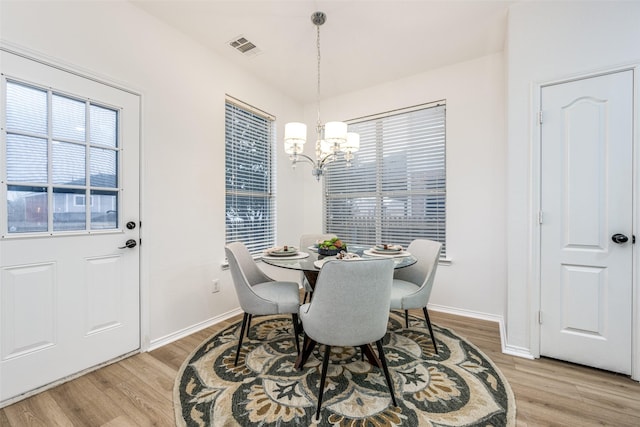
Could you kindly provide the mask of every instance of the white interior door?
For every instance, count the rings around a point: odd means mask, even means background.
[[[2,122],[0,252],[0,401],[5,401],[140,348],[139,247],[124,247],[127,240],[139,243],[139,96],[78,75],[6,52],[0,52],[2,69],[0,114]]]
[[[632,350],[632,244],[633,100],[633,72],[629,70],[545,87],[541,91],[542,112],[541,145],[541,201],[542,213],[541,236],[541,355],[560,359],[627,374],[631,372]]]

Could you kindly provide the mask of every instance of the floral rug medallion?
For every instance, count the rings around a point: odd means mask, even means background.
[[[450,330],[433,325],[440,354],[435,354],[424,319],[410,316],[410,328],[404,328],[404,316],[391,312],[388,331],[383,341],[384,349],[395,390],[398,407],[393,407],[382,370],[361,359],[359,348],[336,347],[332,349],[319,422],[315,418],[320,374],[324,348],[318,345],[301,371],[294,369],[296,350],[292,337],[290,316],[281,315],[253,317],[249,336],[244,341],[237,367],[233,366],[241,321],[219,332],[200,345],[185,362],[181,368],[174,387],[174,401],[177,426],[351,426],[515,426],[515,401],[509,384],[491,360],[473,345]]]

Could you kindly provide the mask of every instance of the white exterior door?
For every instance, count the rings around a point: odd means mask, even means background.
[[[139,247],[125,247],[127,240],[139,243],[139,96],[78,75],[6,52],[1,51],[0,113],[2,126],[0,242],[0,403],[140,348]]]
[[[632,355],[632,330],[633,210],[632,185],[633,163],[633,72],[629,70],[543,87],[541,94],[542,113],[541,138],[541,305],[541,355],[627,374],[631,373]]]

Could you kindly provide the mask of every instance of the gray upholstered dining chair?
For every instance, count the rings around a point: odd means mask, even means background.
[[[394,391],[383,350],[382,339],[386,334],[389,315],[391,285],[393,278],[394,261],[387,259],[369,259],[365,260],[347,261],[333,260],[325,263],[319,274],[312,301],[300,307],[300,318],[305,334],[305,342],[303,346],[302,363],[312,351],[316,343],[325,344],[317,407],[316,420],[319,418],[329,360],[332,346],[360,346],[363,350],[370,349],[370,344],[376,341],[379,357],[394,406],[397,406]]]
[[[428,327],[436,354],[438,354],[437,346],[431,323],[428,315],[427,306],[434,282],[435,275],[439,260],[442,243],[425,239],[416,239],[409,244],[407,251],[417,258],[417,262],[411,266],[399,269],[394,272],[394,278],[391,293],[391,310],[404,310],[406,327],[408,328],[408,310],[422,308],[426,323]]]
[[[317,241],[322,240],[322,241],[337,237],[335,234],[303,234],[300,238],[300,250],[304,251],[308,247],[315,244]],[[301,272],[301,281],[304,291],[303,303],[307,302],[307,298],[311,299],[311,295],[313,291],[313,288],[308,281],[303,272]]]
[[[225,250],[231,272],[234,285],[240,305],[244,313],[234,365],[237,365],[245,329],[250,323],[252,315],[292,314],[293,336],[298,354],[300,353],[298,333],[299,288],[297,282],[275,281],[266,275],[256,264],[246,246],[240,242],[233,242],[225,246]]]

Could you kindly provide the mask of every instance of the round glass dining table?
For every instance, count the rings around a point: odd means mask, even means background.
[[[336,256],[325,256],[318,254],[317,249],[313,248],[300,248],[298,255],[289,257],[283,256],[278,257],[272,256],[263,256],[262,260],[264,263],[278,267],[302,271],[312,287],[314,287],[320,269],[316,261],[327,259],[334,259]],[[348,252],[357,254],[363,258],[391,258],[395,263],[395,269],[407,267],[416,263],[417,259],[414,255],[407,253],[403,256],[396,255],[392,256],[388,255],[382,255],[378,256],[370,254],[369,247],[360,245],[349,245]],[[300,257],[300,252],[308,253],[310,255],[305,257]]]
[[[278,267],[302,271],[307,279],[312,288],[314,288],[320,269],[321,263],[316,262],[325,259],[334,259],[336,256],[328,256],[318,255],[316,248],[300,248],[298,255],[283,257],[263,256],[262,261],[270,265]],[[403,268],[414,264],[418,261],[414,255],[405,252],[394,256],[387,255],[375,256],[366,246],[353,245],[349,245],[348,249],[350,253],[355,253],[364,258],[377,258],[382,257],[394,259],[395,264],[394,269]],[[294,365],[296,369],[301,369],[316,344],[313,340],[305,338],[305,342],[303,348]],[[373,365],[381,367],[381,363],[370,345],[362,345],[363,354]],[[301,252],[310,254],[306,257]]]

